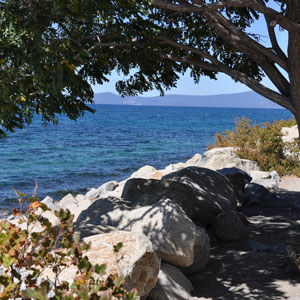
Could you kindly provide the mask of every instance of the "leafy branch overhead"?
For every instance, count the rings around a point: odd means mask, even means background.
[[[25,123],[30,123],[35,112],[43,116],[44,121],[56,121],[56,113],[62,113],[74,120],[85,111],[93,111],[87,104],[92,102],[93,94],[90,84],[104,84],[113,69],[126,76],[124,80],[117,83],[116,88],[123,95],[133,95],[151,90],[159,90],[162,95],[166,90],[175,86],[179,76],[189,70],[195,82],[199,82],[201,76],[208,76],[214,80],[219,72],[229,75],[233,80],[241,82],[263,96],[288,109],[295,115],[297,123],[300,124],[300,3],[296,0],[154,0],[135,1],[133,0],[69,1],[1,1],[0,3],[1,18],[0,23],[0,77],[2,88],[0,114],[2,130],[12,130],[23,127]],[[270,47],[261,42],[259,33],[251,33],[251,25],[261,18],[266,25]],[[288,33],[289,38],[288,49],[283,49],[276,38],[277,28]],[[273,83],[274,89],[268,87],[260,82],[265,75]]]

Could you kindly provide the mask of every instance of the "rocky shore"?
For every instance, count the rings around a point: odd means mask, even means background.
[[[48,196],[42,201],[52,210],[45,212],[40,212],[43,217],[48,218],[55,226],[58,220],[53,213],[61,208],[68,208],[75,217],[75,230],[80,233],[83,240],[91,243],[91,248],[86,254],[94,264],[108,263],[107,273],[115,269],[125,277],[127,289],[136,288],[143,299],[157,300],[164,299],[197,299],[192,296],[201,296],[201,287],[197,286],[202,275],[211,261],[211,252],[236,243],[249,243],[251,234],[251,224],[247,219],[245,212],[249,209],[280,204],[279,188],[281,180],[277,172],[261,172],[255,162],[239,158],[234,152],[234,148],[215,148],[201,155],[197,154],[187,161],[169,165],[160,171],[151,166],[145,166],[136,171],[127,179],[121,182],[112,181],[91,189],[84,195],[68,195],[59,201],[55,201]],[[124,243],[120,253],[122,260],[114,260],[113,246],[120,242]],[[74,276],[74,270],[67,269],[60,275],[62,280],[71,280]],[[9,217],[10,222],[18,224],[16,219]],[[37,226],[34,230],[43,230]]]

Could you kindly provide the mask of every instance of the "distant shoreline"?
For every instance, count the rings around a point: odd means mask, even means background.
[[[267,109],[280,110],[287,110],[286,108],[282,107],[273,107],[269,108],[263,107],[233,107],[209,106],[197,106],[173,105],[164,105],[138,104],[126,104],[102,103],[94,103],[89,105],[103,105],[107,106],[111,105],[116,106],[121,106],[130,107],[128,106],[135,107],[169,107],[174,107],[193,108],[211,108],[230,109],[260,109],[258,110],[264,109],[269,110]]]
[[[179,107],[205,107],[236,108],[256,108],[279,109],[284,109],[284,108],[252,91],[248,92],[231,94],[207,95],[170,95],[150,97],[136,96],[127,96],[122,98],[121,96],[113,93],[99,93],[94,95],[94,99],[95,104],[121,105],[134,106],[156,106]]]

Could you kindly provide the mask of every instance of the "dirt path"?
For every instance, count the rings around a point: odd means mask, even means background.
[[[196,274],[190,278],[195,288],[195,299],[230,300],[265,300],[269,299],[276,300],[283,299],[296,300],[300,300],[300,271],[291,262],[287,257],[286,246],[298,244],[300,249],[300,179],[298,178],[291,183],[288,181],[281,185],[281,190],[275,194],[278,198],[263,205],[250,208],[245,208],[242,210],[247,216],[250,223],[249,228],[251,233],[248,241],[229,244],[225,246],[212,249],[211,259],[204,273]]]

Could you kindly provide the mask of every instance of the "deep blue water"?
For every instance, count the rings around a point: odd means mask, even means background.
[[[49,125],[44,128],[40,119],[36,118],[31,126],[17,132],[0,141],[0,208],[7,208],[15,205],[16,201],[12,187],[24,192],[31,194],[33,190],[36,177],[39,184],[38,196],[42,198],[48,194],[57,200],[70,191],[76,193],[80,192],[85,193],[88,188],[96,187],[109,180],[123,180],[140,167],[149,164],[159,169],[169,164],[187,160],[196,153],[203,153],[207,145],[213,142],[215,133],[234,127],[234,118],[245,116],[259,123],[263,122],[290,118],[291,114],[285,110],[261,109],[211,108],[179,107],[162,107],[95,105],[96,114],[87,114],[76,122],[70,120],[65,117],[59,117],[59,125]]]

